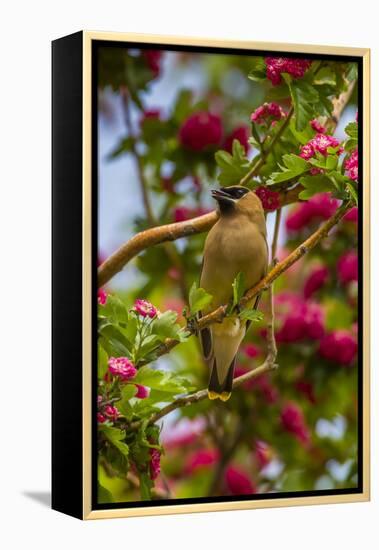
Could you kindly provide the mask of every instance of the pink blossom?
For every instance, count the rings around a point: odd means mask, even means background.
[[[319,266],[314,268],[310,274],[305,281],[304,286],[303,292],[306,299],[310,298],[315,292],[324,286],[329,276],[329,269],[325,266]]]
[[[143,55],[145,58],[146,62],[148,66],[152,72],[155,78],[159,76],[160,72],[160,68],[161,60],[163,53],[162,51],[158,50],[145,50],[143,51]]]
[[[358,207],[353,207],[346,213],[343,219],[346,221],[348,221],[356,223],[358,222]]]
[[[282,80],[281,75],[283,73],[287,73],[296,78],[301,78],[310,66],[312,62],[306,59],[302,59],[278,57],[265,57],[266,69],[266,73],[267,77],[272,83],[275,86],[280,84]]]
[[[314,387],[312,383],[305,380],[300,380],[295,383],[295,388],[307,398],[310,403],[315,404],[316,400],[314,392]]]
[[[97,414],[97,421],[98,423],[102,423],[106,422],[107,419],[106,419],[105,415],[99,412]]]
[[[310,121],[310,125],[313,130],[320,134],[325,134],[326,132],[326,128],[320,124],[320,122],[316,119],[314,119]]]
[[[230,493],[234,495],[249,494],[254,494],[258,491],[255,486],[251,480],[249,475],[246,471],[239,467],[231,465],[229,465],[225,472],[225,481],[227,488]]]
[[[160,458],[161,456],[159,450],[154,448],[150,448],[150,476],[152,480],[156,479],[160,473],[161,469],[160,462]]]
[[[104,412],[105,416],[114,421],[120,416],[120,414],[117,408],[113,406],[109,405],[107,405],[104,410]]]
[[[259,354],[259,350],[254,344],[248,343],[242,347],[242,350],[245,356],[252,359],[253,358],[257,357]]]
[[[209,147],[215,147],[221,144],[223,133],[222,123],[219,116],[204,111],[190,115],[183,123],[179,131],[179,139],[182,145],[186,148],[196,152],[200,152],[203,151]]]
[[[294,435],[297,439],[303,443],[309,442],[310,437],[310,433],[305,421],[302,410],[300,408],[296,403],[290,402],[285,405],[282,410],[280,416],[282,425],[285,430]]]
[[[340,143],[335,137],[321,133],[317,133],[308,143],[302,146],[300,152],[299,156],[304,159],[308,160],[314,156],[316,152],[320,153],[324,156],[328,156],[328,148],[335,148],[339,147]],[[336,153],[339,154],[343,151],[340,147]]]
[[[174,221],[176,222],[180,222],[185,221],[191,219],[195,217],[201,216],[209,212],[209,210],[200,207],[198,208],[189,208],[184,206],[180,206],[175,208],[173,212],[174,214]]]
[[[263,208],[267,211],[274,211],[280,207],[280,196],[278,192],[271,190],[264,186],[261,186],[255,190],[255,194],[258,196],[262,203]]]
[[[143,399],[148,398],[150,394],[150,388],[147,387],[142,385],[136,384],[137,392],[135,395],[136,398]]]
[[[119,377],[123,381],[131,379],[137,374],[137,370],[131,361],[126,357],[120,357],[116,358],[111,356],[108,361],[108,368],[110,373],[115,376]]]
[[[280,105],[274,102],[265,103],[257,108],[251,115],[250,119],[257,124],[261,125],[267,123],[265,122],[270,122],[279,120],[286,115],[286,114],[280,106]]]
[[[337,263],[337,269],[338,277],[342,284],[347,284],[353,281],[358,281],[358,257],[356,251],[349,251],[342,255],[339,259]]]
[[[290,212],[286,220],[286,227],[288,231],[293,232],[299,231],[315,220],[325,220],[331,217],[338,207],[338,200],[332,197],[330,193],[320,193],[315,195],[306,202],[299,204],[293,209]]]
[[[238,140],[243,147],[246,154],[248,151],[250,146],[248,141],[249,137],[249,129],[245,126],[241,126],[234,129],[226,138],[223,145],[223,149],[231,153],[232,153],[233,142],[235,139]]]
[[[260,469],[264,468],[267,464],[269,464],[272,458],[272,450],[270,446],[265,442],[261,440],[257,440],[255,444],[255,457],[257,462]]]
[[[102,403],[103,399],[104,398],[100,395],[98,395],[97,398],[97,404],[100,405]]]
[[[103,306],[106,304],[107,300],[107,293],[101,288],[99,288],[97,292],[97,296],[98,304]]]
[[[219,458],[219,452],[215,449],[200,449],[188,457],[186,464],[185,469],[187,473],[192,473],[200,469],[206,468],[210,468],[217,462]]]
[[[266,402],[269,404],[275,403],[277,401],[279,396],[277,388],[272,384],[270,379],[267,375],[263,374],[252,379],[246,383],[247,387],[254,389],[254,388],[258,389],[261,393]]]
[[[142,127],[146,120],[160,120],[160,110],[158,109],[146,109],[142,114],[140,121],[140,126]]]
[[[346,162],[345,165],[345,169],[349,178],[357,182],[358,178],[359,161],[358,156],[358,149],[355,149],[352,153],[350,157]]]
[[[157,316],[158,312],[158,310],[148,301],[141,299],[137,299],[134,304],[133,309],[137,314],[143,317],[148,317],[152,319],[153,318]]]
[[[324,336],[320,343],[319,350],[319,354],[324,358],[332,362],[347,366],[351,364],[355,358],[358,348],[356,337],[350,331],[340,329],[342,330],[336,330]]]
[[[320,339],[324,334],[324,314],[320,305],[310,301],[305,301],[299,296],[290,292],[284,292],[277,295],[275,299],[277,306],[277,316],[281,326],[276,331],[276,338],[278,342],[289,343],[302,341],[307,339],[316,340]]]

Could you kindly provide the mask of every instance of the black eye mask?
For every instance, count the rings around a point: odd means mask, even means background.
[[[250,191],[246,188],[241,186],[242,187],[224,187],[220,190],[227,194],[234,199],[239,199]]]

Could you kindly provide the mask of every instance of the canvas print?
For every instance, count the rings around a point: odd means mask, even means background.
[[[96,507],[202,502],[358,492],[362,484],[361,443],[361,200],[360,165],[361,67],[356,58],[204,48],[100,43],[94,55],[95,121],[94,133],[97,282],[96,394],[93,399],[95,469],[94,498]]]

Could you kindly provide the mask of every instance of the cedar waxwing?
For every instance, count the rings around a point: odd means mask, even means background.
[[[244,273],[246,290],[252,287],[264,277],[267,271],[268,259],[266,224],[264,212],[260,199],[248,189],[241,186],[231,186],[212,191],[212,197],[217,201],[220,215],[219,219],[210,231],[205,241],[203,262],[200,282],[200,286],[213,296],[213,300],[200,314],[205,315],[219,306],[228,303],[232,297],[232,285],[239,272]],[[236,355],[249,324],[239,319],[237,313],[227,317],[220,323],[216,323],[202,330],[200,336],[204,357],[210,368],[210,377],[208,389],[209,399],[219,399],[226,401],[230,397],[232,388]],[[255,297],[248,307],[257,307],[260,298]]]

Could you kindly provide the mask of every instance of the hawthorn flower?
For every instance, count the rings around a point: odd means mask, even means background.
[[[107,300],[107,293],[103,290],[105,289],[100,288],[97,292],[97,296],[98,304],[103,306],[106,304]]]
[[[97,398],[97,404],[100,405],[102,403],[103,399],[104,398],[100,395],[98,395]]]
[[[282,81],[281,73],[287,73],[296,78],[302,78],[306,71],[311,65],[312,61],[305,59],[288,58],[282,57],[266,57],[265,60],[267,77],[272,83],[275,86],[279,85]]]
[[[308,143],[301,147],[299,156],[304,159],[308,160],[314,156],[317,151],[324,156],[327,156],[328,153],[327,148],[335,148],[339,147],[340,143],[335,137],[321,133],[317,133]],[[341,148],[337,152],[338,155],[342,152]]]
[[[106,422],[107,419],[106,419],[105,415],[99,412],[97,414],[97,421],[98,423],[102,423]]]
[[[257,440],[255,444],[255,454],[254,452],[255,457],[260,469],[264,468],[271,460],[273,455],[271,447],[265,442],[261,440]]]
[[[274,102],[265,103],[257,108],[250,116],[251,121],[261,125],[268,121],[270,122],[279,120],[286,115],[286,114],[280,106],[280,105]]]
[[[190,208],[183,206],[179,206],[174,209],[173,213],[173,217],[175,222],[180,222],[188,220],[205,214],[209,212],[209,210],[200,207],[198,208]]]
[[[120,415],[120,414],[117,408],[111,405],[107,405],[104,410],[104,415],[111,420],[115,421]]]
[[[330,193],[319,193],[304,203],[298,204],[295,208],[291,210],[286,220],[286,227],[289,232],[295,232],[301,230],[314,221],[320,219],[325,220],[331,217],[334,213],[338,206],[338,200],[332,197]]]
[[[327,280],[329,276],[329,271],[327,267],[322,265],[313,269],[313,270],[308,277],[305,282],[303,291],[305,300],[309,298],[318,290],[323,287]]]
[[[143,55],[145,59],[148,66],[152,72],[155,78],[159,76],[160,72],[161,59],[163,54],[164,53],[160,50],[144,50]]]
[[[320,343],[319,350],[318,349],[320,356],[328,360],[345,366],[349,366],[352,363],[356,356],[358,348],[356,336],[347,330],[340,330],[336,330],[324,336]]]
[[[242,350],[245,356],[249,358],[254,358],[258,356],[259,355],[259,351],[257,347],[253,344],[249,343],[242,347]]]
[[[116,358],[111,356],[108,361],[108,368],[110,373],[115,376],[120,378],[123,381],[131,379],[137,374],[137,370],[131,361],[126,357],[120,357]]]
[[[159,450],[154,448],[150,448],[150,476],[152,480],[156,479],[160,473],[161,469],[160,464],[160,455],[161,457]]]
[[[356,223],[358,222],[358,207],[353,207],[346,213],[343,219],[346,221],[348,221]]]
[[[239,467],[231,465],[229,465],[225,472],[225,480],[226,486],[229,492],[234,495],[248,494],[255,494],[257,490],[250,477],[246,471]]]
[[[326,132],[326,128],[320,124],[320,122],[316,119],[314,119],[310,121],[310,125],[313,130],[320,134],[325,134]]]
[[[358,149],[355,149],[345,164],[345,169],[349,178],[355,181],[359,180],[358,179],[358,162],[359,164],[358,155]]]
[[[134,311],[139,315],[143,317],[148,317],[152,319],[153,318],[157,316],[158,312],[158,310],[148,301],[141,299],[137,299],[133,307],[133,311]]]
[[[290,402],[285,405],[282,410],[280,415],[282,427],[288,432],[293,434],[297,439],[303,443],[308,443],[310,436],[309,429],[306,424],[302,411],[296,403]]]
[[[226,138],[223,145],[223,149],[231,153],[232,153],[233,142],[235,139],[239,141],[247,154],[250,146],[248,141],[249,135],[249,129],[245,126],[241,126],[234,129]]]
[[[201,152],[211,146],[216,146],[220,145],[222,139],[223,133],[221,118],[218,116],[205,111],[191,114],[183,123],[179,131],[179,139],[182,145],[186,148],[196,152]]]
[[[258,196],[262,203],[263,208],[267,211],[274,211],[280,207],[280,196],[278,192],[272,191],[265,186],[261,186],[255,190],[255,194]]]
[[[143,399],[149,397],[150,392],[150,388],[147,387],[142,385],[136,384],[137,392],[135,395],[136,398]]]
[[[281,326],[276,330],[276,337],[278,342],[289,343],[302,341],[307,339],[314,340],[318,340],[323,337],[325,331],[324,326],[324,312],[320,305],[314,302],[303,300],[299,295],[289,292],[282,292],[276,296],[275,301],[277,305],[278,317]]]
[[[358,281],[358,257],[356,251],[348,251],[340,257],[337,263],[337,271],[338,277],[342,284],[346,284]]]
[[[185,468],[186,473],[190,474],[200,469],[211,469],[213,465],[218,462],[219,456],[219,452],[215,449],[201,449],[196,451],[188,457]]]

